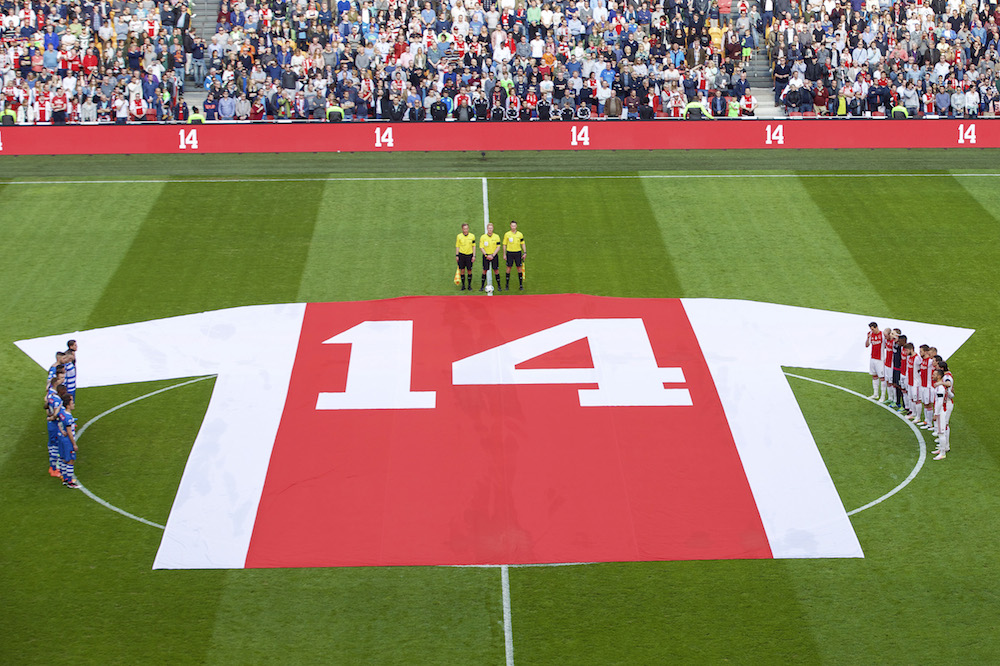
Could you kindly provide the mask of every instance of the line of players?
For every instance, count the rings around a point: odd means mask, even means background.
[[[76,360],[77,342],[69,339],[66,351],[56,351],[56,363],[49,368],[45,401],[45,408],[47,420],[48,438],[49,475],[62,480],[64,486],[75,489],[80,487],[75,477],[74,468],[77,450],[76,435],[76,420],[72,414],[75,404],[76,380],[77,375]]]
[[[870,322],[865,346],[871,349],[870,368],[873,390],[872,399],[892,405],[923,429],[933,431],[938,445],[934,452],[934,460],[942,460],[950,450],[950,419],[954,410],[953,375],[935,347],[923,344],[916,348],[898,328],[880,330],[876,322]]]

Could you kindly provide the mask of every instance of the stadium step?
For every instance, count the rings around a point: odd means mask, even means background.
[[[220,5],[217,0],[195,0],[192,4],[195,15],[192,21],[192,27],[196,36],[202,37],[209,44],[211,37],[216,33],[216,21]]]

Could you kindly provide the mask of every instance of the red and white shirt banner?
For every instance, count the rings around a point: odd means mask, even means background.
[[[569,295],[522,295],[508,297],[412,297],[378,301],[248,306],[73,333],[85,358],[80,387],[217,375],[215,387],[173,503],[153,568],[220,568],[547,563],[752,558],[863,557],[861,547],[781,367],[867,372],[868,353],[863,344],[872,317],[747,301],[704,299],[632,299]],[[876,318],[949,356],[973,333],[969,329]],[[44,369],[68,335],[63,333],[15,343]]]

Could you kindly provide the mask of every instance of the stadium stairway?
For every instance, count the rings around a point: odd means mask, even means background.
[[[208,43],[216,31],[216,20],[219,9],[219,2],[216,0],[195,0],[192,4],[195,15],[192,21],[192,26],[196,35],[202,37]]]
[[[192,21],[193,35],[203,38],[208,44],[212,36],[216,31],[216,20],[219,8],[218,0],[194,0],[191,6],[194,14]],[[184,85],[184,97],[188,105],[196,105],[201,107],[207,96],[200,81],[194,81],[189,78]]]
[[[758,45],[749,64],[745,67],[753,95],[757,98],[758,103],[757,116],[768,118],[784,116],[784,112],[774,104],[774,86],[766,49],[763,45],[763,38],[758,35]],[[728,18],[733,25],[739,17],[739,3],[733,1]]]

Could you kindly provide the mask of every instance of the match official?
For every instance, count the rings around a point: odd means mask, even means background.
[[[468,280],[468,290],[472,291],[472,272],[476,249],[476,239],[474,235],[469,232],[469,225],[465,222],[461,227],[461,233],[457,235],[456,239],[455,254],[459,271],[461,275],[461,292],[466,290],[466,280]]]
[[[499,251],[501,240],[500,236],[494,232],[494,227],[492,223],[487,223],[486,232],[480,238],[479,246],[482,253],[482,274],[480,292],[484,291],[488,271],[492,268],[496,290],[500,292]]]
[[[512,220],[510,224],[510,230],[504,236],[503,241],[506,266],[506,288],[509,290],[510,275],[511,267],[516,265],[518,270],[519,289],[523,291],[523,262],[526,257],[526,246],[523,234],[517,230],[517,222]]]

